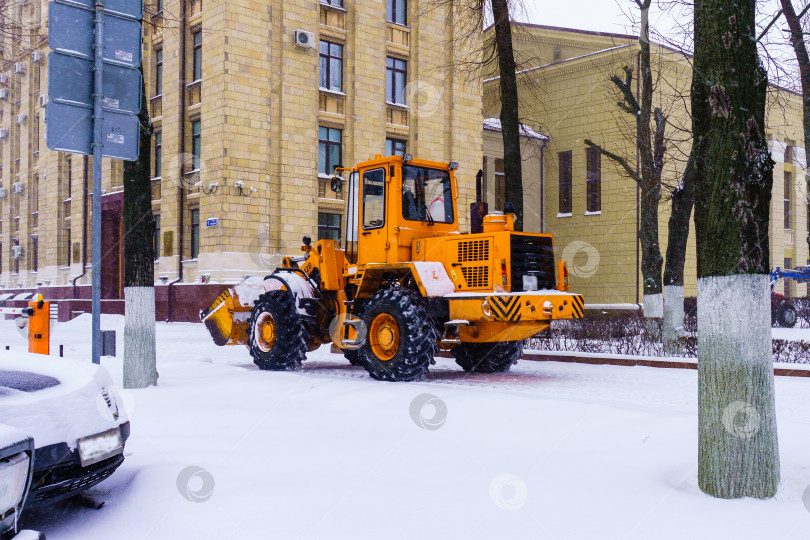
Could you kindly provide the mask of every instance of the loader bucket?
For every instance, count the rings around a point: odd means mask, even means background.
[[[216,345],[221,346],[226,345],[247,344],[248,322],[250,309],[241,305],[233,289],[228,288],[207,308],[200,312],[200,317],[211,335]]]

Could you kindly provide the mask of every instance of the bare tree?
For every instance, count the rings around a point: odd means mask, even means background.
[[[661,109],[652,107],[654,89],[649,36],[649,11],[652,0],[634,0],[641,11],[641,27],[639,36],[641,89],[639,98],[633,93],[633,70],[626,65],[624,79],[614,74],[610,78],[623,97],[617,106],[635,118],[635,145],[639,156],[640,172],[635,169],[625,157],[608,150],[588,139],[584,142],[596,151],[612,160],[623,169],[627,176],[635,181],[640,189],[640,217],[639,236],[642,254],[641,269],[643,278],[644,306],[645,317],[663,317],[662,272],[663,261],[658,238],[658,209],[661,199],[661,180],[666,149],[665,136],[667,120]]]
[[[755,497],[764,498],[774,496],[779,480],[779,468],[770,326],[769,253],[769,215],[774,164],[768,151],[764,130],[768,76],[758,56],[755,14],[756,0],[696,0],[694,13],[695,49],[692,85],[693,151],[696,184],[695,217],[697,246],[698,300],[699,486],[705,493],[722,498]]]

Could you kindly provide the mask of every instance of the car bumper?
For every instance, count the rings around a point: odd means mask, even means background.
[[[30,506],[53,502],[70,497],[94,486],[110,476],[121,464],[125,460],[122,453],[85,467],[82,466],[78,450],[70,450],[66,443],[60,443],[36,449],[33,480],[27,502]],[[130,434],[130,424],[127,422],[120,425],[122,441],[126,442]]]

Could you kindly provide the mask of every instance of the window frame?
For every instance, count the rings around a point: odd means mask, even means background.
[[[157,97],[162,96],[163,76],[163,47],[155,49],[155,70],[154,74],[155,80],[155,85],[154,87],[155,93],[153,97]]]
[[[344,45],[324,39],[321,39],[319,43],[319,89],[335,92],[343,92],[343,61]],[[337,89],[332,87],[332,73],[333,61],[336,61],[340,71],[340,78]],[[324,66],[320,63],[325,60],[325,75],[326,85],[321,84],[324,74]],[[333,47],[337,48],[339,56],[333,54]],[[326,54],[320,49],[326,43]]]
[[[329,212],[318,212],[318,240],[329,239],[340,243],[342,236],[342,223],[343,215],[339,213]],[[331,231],[337,231],[336,239],[331,237],[323,235],[322,232],[328,232]],[[330,224],[330,218],[333,218],[337,216],[337,225]],[[321,216],[327,216],[325,225],[321,225]]]
[[[191,126],[192,138],[191,142],[192,156],[192,165],[193,167],[192,172],[200,170],[201,158],[201,119],[191,121]],[[197,128],[195,133],[195,127]]]
[[[192,51],[192,75],[193,79],[192,84],[201,81],[202,77],[202,30],[198,30],[192,33],[192,43],[193,47]]]
[[[601,153],[590,147],[586,149],[586,214],[592,214],[601,213]]]
[[[200,231],[200,208],[192,208],[190,211],[190,259],[193,260],[197,259],[199,255]]]
[[[156,130],[154,134],[154,144],[153,167],[153,179],[158,179],[162,178],[162,130]],[[193,130],[192,135],[193,137]]]
[[[558,167],[559,171],[558,190],[558,213],[562,215],[572,214],[573,204],[572,196],[573,172],[573,152],[569,150],[558,153]]]
[[[342,145],[343,147],[342,136],[342,129],[325,126],[318,126],[318,153],[319,157],[318,170],[319,174],[332,176],[336,167],[342,166],[343,160]],[[332,146],[338,146],[338,164],[332,164],[330,160]],[[322,172],[320,163],[321,149],[321,145],[325,145],[325,150],[326,170]],[[338,132],[339,141],[331,141],[331,135],[333,132]],[[322,130],[326,130],[326,139],[321,138]],[[330,172],[329,165],[332,165]]]
[[[160,244],[161,240],[160,236],[161,232],[160,225],[161,225],[160,220],[161,216],[158,212],[158,214],[153,214],[155,225],[153,232],[153,240],[154,260],[158,261],[160,257]]]
[[[386,221],[387,195],[387,172],[385,167],[376,167],[363,171],[362,176],[359,183],[361,187],[361,202],[363,216],[362,217],[362,229],[368,231],[381,229],[385,227]],[[382,189],[383,187],[382,210],[382,220],[379,225],[371,226],[366,226],[366,206],[365,193],[366,195],[365,179],[366,175],[376,171],[382,171],[383,176]]]
[[[408,0],[387,0],[386,7],[386,18],[387,22],[403,26],[408,26]],[[404,4],[404,8],[402,11],[402,20],[397,20],[398,3]]]
[[[407,140],[393,137],[386,137],[386,156],[404,156],[407,152]],[[401,144],[402,148],[401,153],[397,153],[396,146]]]
[[[406,101],[405,90],[407,86],[407,81],[408,61],[392,56],[386,56],[386,102],[399,106],[407,105]],[[397,75],[401,75],[401,90],[397,93]],[[400,94],[401,101],[397,101],[398,93]],[[403,67],[399,67],[401,63]]]
[[[320,4],[329,5],[327,6],[333,7],[344,8],[343,1],[344,0],[320,0]]]

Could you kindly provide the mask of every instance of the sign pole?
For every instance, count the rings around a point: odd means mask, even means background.
[[[101,252],[102,204],[101,200],[102,154],[103,145],[102,136],[102,125],[103,111],[102,107],[103,87],[103,29],[104,5],[103,0],[96,0],[95,9],[94,85],[93,105],[93,188],[92,227],[92,360],[94,364],[100,364],[101,348]]]

